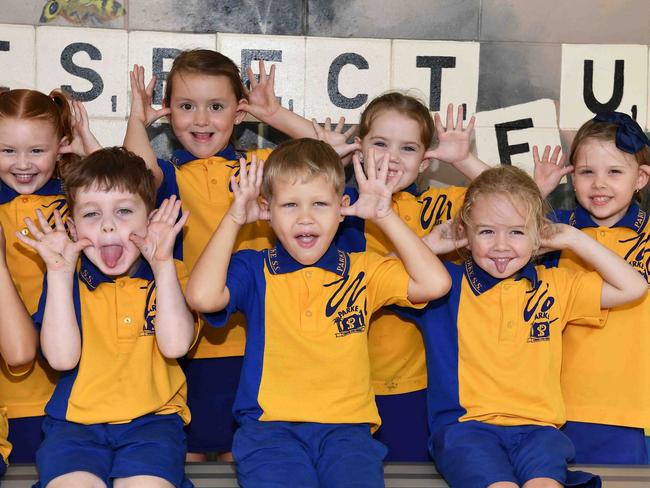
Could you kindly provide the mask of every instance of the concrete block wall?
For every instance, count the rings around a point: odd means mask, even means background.
[[[113,0],[82,8],[78,0],[0,0],[0,87],[33,87],[45,91],[65,85],[86,102],[94,130],[105,145],[121,143],[128,109],[128,68],[134,63],[143,64],[149,74],[154,68],[164,76],[176,51],[190,47],[218,48],[241,66],[262,55],[278,63],[276,90],[284,105],[310,118],[344,117],[355,123],[367,100],[388,89],[411,90],[425,99],[433,111],[450,103],[465,104],[469,113],[477,113],[476,150],[481,158],[493,164],[507,162],[531,169],[533,144],[562,144],[567,150],[576,128],[599,107],[609,107],[633,114],[643,127],[649,128],[650,83],[648,74],[650,35],[650,2],[646,0],[449,0],[196,0]],[[282,135],[250,121],[239,134],[242,145],[277,143]],[[163,124],[150,130],[157,152],[164,157],[174,146],[168,126]],[[439,183],[457,183],[463,181],[448,168],[440,167],[431,177]],[[563,188],[554,195],[555,204],[571,206],[570,194]]]

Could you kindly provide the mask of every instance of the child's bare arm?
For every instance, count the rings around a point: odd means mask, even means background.
[[[74,368],[80,359],[81,349],[81,339],[73,302],[73,281],[76,265],[80,251],[91,244],[87,238],[76,242],[70,240],[58,211],[54,211],[55,229],[51,228],[40,210],[37,210],[38,225],[27,217],[25,221],[33,239],[16,232],[17,237],[26,245],[36,250],[45,263],[47,271],[47,287],[46,300],[40,336],[41,348],[46,359],[55,370],[66,371]]]
[[[150,124],[171,112],[170,108],[164,108],[157,110],[152,107],[152,98],[156,79],[154,75],[146,86],[144,80],[144,67],[135,64],[130,74],[130,82],[132,94],[132,104],[123,145],[129,150],[143,158],[147,166],[153,172],[157,188],[161,183],[164,175],[158,165],[156,156],[152,148],[146,129]]]
[[[2,226],[0,226],[0,308],[1,312],[0,317],[0,354],[9,367],[18,367],[30,363],[34,359],[38,345],[38,336],[30,316],[16,289],[7,266],[5,255],[6,249],[6,243]]]
[[[134,234],[129,237],[134,242],[150,265],[153,271],[156,289],[156,318],[155,331],[158,347],[163,356],[170,358],[177,358],[186,354],[194,340],[194,322],[193,317],[185,301],[173,257],[173,248],[176,237],[187,221],[189,213],[183,212],[182,217],[178,219],[182,203],[173,196],[169,199],[165,199],[152,217],[144,237]]]
[[[359,199],[350,207],[342,207],[343,215],[352,215],[366,219],[371,219],[392,242],[410,277],[408,288],[408,299],[414,303],[423,303],[439,297],[447,293],[451,285],[451,278],[441,262],[422,241],[392,209],[392,198],[393,187],[399,179],[399,175],[395,176],[393,184],[387,184],[388,162],[386,153],[377,161],[374,150],[370,149],[368,153],[368,159],[366,163],[367,177],[364,173],[358,156],[353,156],[353,162],[359,189]]]
[[[255,77],[251,68],[247,68],[247,74],[250,81],[250,89],[247,99],[240,103],[238,108],[251,114],[259,120],[288,135],[292,138],[309,137],[313,138],[316,136],[310,121],[295,113],[283,107],[279,104],[275,95],[274,86],[276,66],[272,65],[267,76],[264,60],[259,60],[259,82]]]
[[[534,175],[534,179],[545,199],[559,184],[562,178],[573,171],[573,166],[569,164],[565,167],[566,157],[563,153],[560,158],[561,146],[557,145],[551,154],[551,146],[547,145],[544,150],[542,157],[540,159],[538,146],[533,146]]]
[[[455,125],[453,118],[453,105],[449,104],[447,108],[446,121],[446,126],[442,125],[440,114],[435,112],[434,122],[438,143],[436,148],[425,153],[425,159],[436,159],[450,164],[471,181],[489,167],[472,153],[470,149],[474,132],[475,117],[472,116],[466,128],[463,127],[463,116],[464,110],[461,104],[457,110],[457,119]]]
[[[647,293],[648,285],[644,277],[619,256],[576,228],[565,224],[553,224],[548,236],[542,243],[543,247],[553,249],[569,249],[584,261],[592,266],[604,280],[601,296],[601,308],[612,308],[638,299]]]
[[[224,309],[230,301],[230,294],[226,284],[227,273],[230,260],[238,233],[244,224],[259,220],[268,219],[268,214],[261,209],[257,201],[262,181],[263,161],[257,162],[254,158],[247,170],[245,159],[241,159],[240,166],[239,183],[232,177],[231,182],[234,198],[229,210],[224,216],[193,269],[186,290],[186,298],[191,307],[198,312],[215,312]]]

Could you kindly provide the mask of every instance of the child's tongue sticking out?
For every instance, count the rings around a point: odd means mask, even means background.
[[[123,252],[123,247],[120,245],[108,245],[100,247],[101,257],[105,264],[110,268],[112,268],[116,266]]]

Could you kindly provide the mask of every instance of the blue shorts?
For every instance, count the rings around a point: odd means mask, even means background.
[[[378,440],[387,446],[388,452],[384,462],[431,462],[428,447],[429,432],[427,418],[427,389],[407,393],[392,395],[375,395],[376,402],[382,422],[381,426],[374,436]]]
[[[237,424],[233,416],[232,410],[239,382],[243,361],[243,356],[219,358],[189,359],[183,363],[187,384],[188,394],[187,403],[192,415],[191,423],[186,427],[188,452],[200,453],[213,452],[221,453],[231,451],[234,434],[237,428]]]
[[[536,425],[516,426],[497,426],[475,421],[456,423],[442,428],[432,437],[433,455],[437,468],[452,488],[483,488],[495,482],[512,482],[520,486],[532,479],[542,477],[552,478],[565,486],[583,486],[595,487],[600,486],[600,480],[589,473],[567,471],[567,464],[574,455],[574,450],[570,440],[556,428]]]
[[[387,448],[372,438],[368,424],[333,424],[245,421],[234,436],[233,455],[237,465],[237,474],[240,485],[246,487],[284,488],[289,487],[314,488],[379,488],[384,486],[383,461]]]
[[[186,488],[194,486],[184,477],[184,461],[186,452],[185,435],[181,418],[177,414],[165,415],[156,415],[150,414],[124,424],[101,424],[85,425],[46,417],[43,424],[45,438],[35,457],[40,479],[40,486],[45,486],[56,477],[76,471],[82,471],[94,474],[111,488],[113,479],[142,475],[156,476],[165,479],[178,488]]]
[[[5,473],[7,468],[7,464],[5,463],[4,459],[0,457],[0,479]]]
[[[35,463],[36,452],[40,445],[43,439],[42,425],[45,416],[36,416],[34,417],[29,417],[9,419],[9,432],[8,439],[12,444],[12,450],[9,459],[9,463]]]
[[[643,428],[635,428],[592,423],[574,422],[567,422],[562,428],[562,432],[570,438],[575,447],[576,453],[574,463],[579,464],[618,464],[641,465],[648,463],[648,455]]]

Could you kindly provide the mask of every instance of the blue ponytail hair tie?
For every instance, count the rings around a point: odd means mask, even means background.
[[[643,149],[646,145],[650,147],[650,140],[643,131],[637,122],[628,115],[620,112],[604,112],[596,115],[593,120],[599,122],[604,122],[614,124],[618,126],[616,133],[616,144],[617,148],[627,153],[634,154]]]

